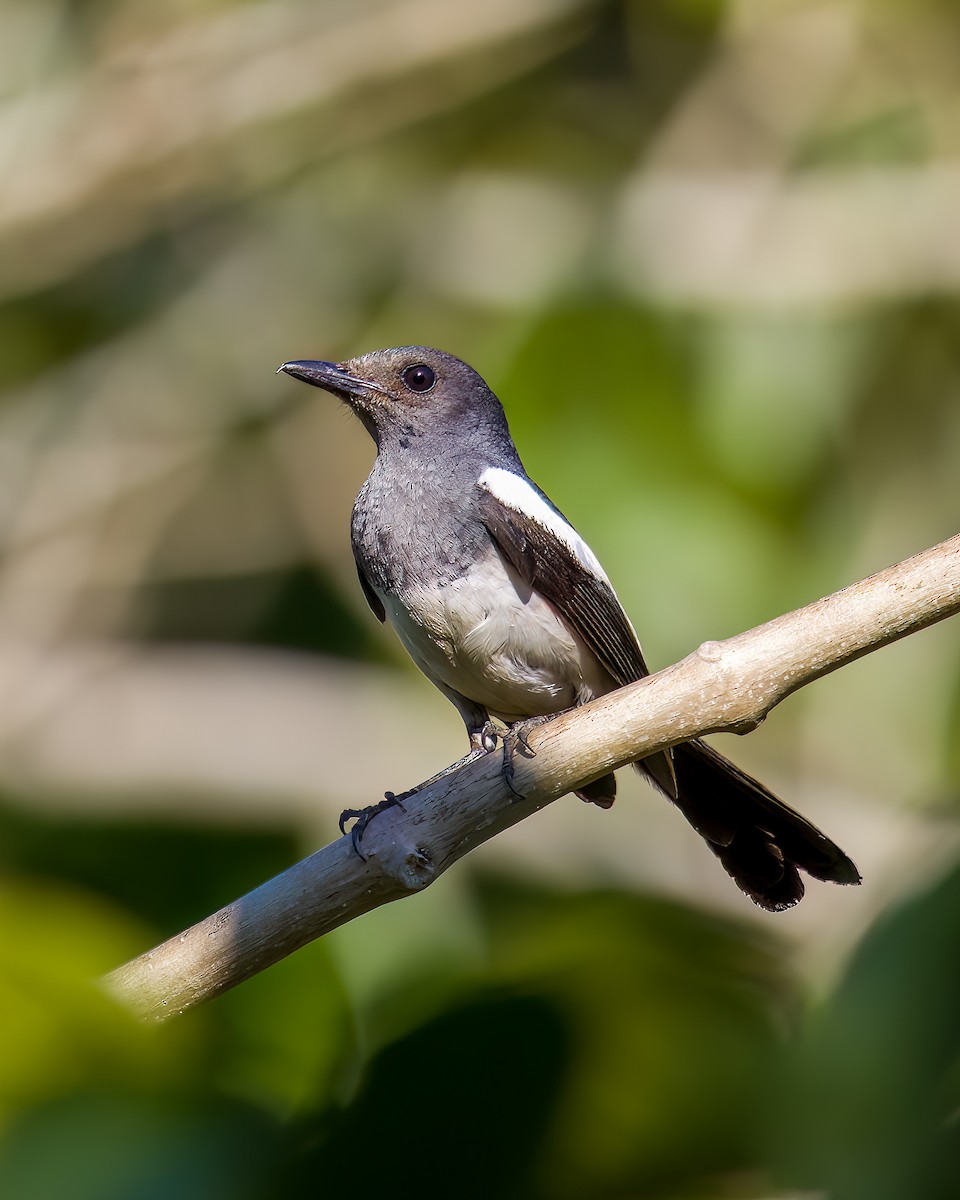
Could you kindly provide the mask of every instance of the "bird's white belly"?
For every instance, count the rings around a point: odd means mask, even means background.
[[[613,682],[594,657],[543,597],[523,583],[512,568],[495,551],[463,578],[443,585],[421,587],[406,597],[406,605],[391,595],[382,596],[390,620],[408,652],[425,674],[485,708],[492,715],[507,721],[558,712],[610,690]]]

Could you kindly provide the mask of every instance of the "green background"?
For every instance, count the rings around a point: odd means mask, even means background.
[[[422,896],[366,916],[207,1006],[163,1028],[141,1028],[90,980],[228,902],[335,835],[337,813],[422,779],[464,752],[461,721],[365,610],[348,545],[349,506],[373,456],[368,436],[332,399],[272,373],[287,358],[344,359],[383,345],[435,344],[473,363],[502,397],[527,468],[594,545],[657,666],[814,599],[956,532],[960,430],[960,10],[949,0],[820,1],[254,0],[7,0],[0,51],[0,1194],[21,1200],[240,1200],[302,1195],[793,1200],[948,1200],[960,1192],[956,1115],[960,1098],[960,644],[952,621],[871,656],[793,697],[753,736],[722,747],[824,827],[860,865],[861,889],[812,884],[800,908],[776,917],[754,911],[675,812],[626,772],[609,815],[566,799],[481,849]]]

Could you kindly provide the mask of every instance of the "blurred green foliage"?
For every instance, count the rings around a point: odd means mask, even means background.
[[[671,815],[629,788],[608,818],[561,803],[537,819],[538,856],[515,830],[414,901],[366,917],[164,1028],[141,1028],[93,982],[106,971],[248,890],[333,832],[336,810],[431,773],[458,752],[462,730],[363,608],[346,536],[350,502],[373,453],[362,429],[271,371],[289,357],[346,358],[381,345],[436,344],[473,362],[503,397],[526,467],[591,540],[660,667],[706,638],[736,633],[956,532],[960,430],[960,263],[956,248],[960,10],[948,0],[858,5],[841,0],[492,0],[476,7],[439,0],[180,0],[175,4],[11,0],[0,54],[0,660],[0,1195],[18,1200],[251,1200],[312,1194],[680,1200],[948,1200],[960,1191],[957,786],[960,775],[960,654],[950,622],[804,691],[736,752],[840,839],[866,874],[859,892],[814,887],[797,914],[756,920],[699,846],[659,841]]]
[[[829,994],[809,1009],[790,964],[790,946],[766,930],[688,906],[620,891],[570,893],[498,876],[474,876],[472,902],[486,949],[473,968],[437,955],[377,1000],[357,1008],[323,944],[312,946],[206,1008],[159,1028],[139,1026],[92,987],[90,978],[133,949],[141,935],[124,906],[76,886],[9,879],[2,898],[3,940],[0,974],[7,1039],[0,1081],[6,1133],[0,1152],[0,1187],[5,1195],[103,1197],[298,1195],[314,1187],[362,1195],[415,1195],[450,1187],[467,1196],[767,1196],[771,1179],[844,1197],[952,1196],[956,1162],[959,982],[953,964],[960,901],[960,871],[880,919]],[[227,880],[253,848],[234,838],[210,862]],[[188,872],[176,900],[207,906],[210,880]],[[38,956],[37,944],[58,946],[56,957]],[[116,845],[119,830],[97,830]],[[46,839],[57,862],[56,830]]]

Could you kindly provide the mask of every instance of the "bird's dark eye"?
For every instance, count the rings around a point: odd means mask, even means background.
[[[436,375],[432,368],[424,364],[417,364],[406,367],[401,374],[401,379],[405,386],[413,392],[422,393],[429,391],[434,385],[436,381]]]

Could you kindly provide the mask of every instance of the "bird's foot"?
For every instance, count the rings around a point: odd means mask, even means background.
[[[550,721],[559,714],[546,714],[533,717],[511,724],[503,738],[503,762],[502,771],[504,779],[509,789],[518,800],[525,798],[516,788],[513,782],[515,775],[514,760],[518,750],[525,757],[531,758],[536,756],[536,751],[529,745],[528,736],[534,729]]]
[[[478,734],[484,733],[488,727],[494,740],[489,746],[477,745],[465,756],[419,784],[399,794],[388,791],[384,793],[384,800],[362,809],[346,809],[340,814],[339,825],[341,834],[345,834],[347,822],[352,820],[355,822],[350,831],[353,848],[361,859],[366,861],[367,857],[363,852],[361,843],[364,831],[374,817],[391,808],[398,807],[405,813],[403,802],[434,783],[455,772],[468,763],[490,752],[496,745],[495,739],[498,734],[495,726],[488,722]]]
[[[469,738],[472,752],[481,751],[489,753],[496,749],[498,739],[503,736],[501,729],[492,721],[487,719],[481,727],[469,729]]]
[[[420,788],[414,788],[397,795],[389,791],[385,792],[383,801],[362,809],[344,809],[339,818],[339,827],[341,834],[346,834],[346,824],[353,819],[354,823],[350,831],[353,849],[362,861],[368,860],[361,846],[363,834],[372,819],[381,813],[395,807],[399,807],[401,811],[405,812],[403,801],[416,793]]]

